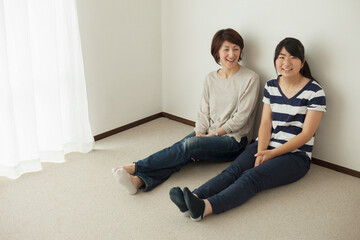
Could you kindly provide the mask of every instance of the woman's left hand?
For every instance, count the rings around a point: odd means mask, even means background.
[[[199,137],[203,137],[207,135],[199,132],[196,132],[196,135],[194,136]]]
[[[254,155],[256,158],[254,167],[256,167],[265,162],[273,158],[274,156],[275,158],[274,152],[271,150],[264,150],[259,152]]]
[[[215,133],[211,133],[207,134],[197,134],[196,137],[211,137],[215,136]]]

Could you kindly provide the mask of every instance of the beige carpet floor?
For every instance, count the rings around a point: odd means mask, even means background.
[[[175,186],[195,188],[221,171],[229,163],[213,164],[201,163],[189,165],[173,175],[169,180],[147,193],[141,192],[136,195],[129,195],[115,180],[111,172],[111,168],[138,160],[179,140],[192,131],[192,127],[163,118],[151,122],[96,142],[95,150],[87,154],[73,153],[66,156],[68,162],[61,164],[43,163],[43,171],[25,174],[15,181],[0,176],[0,240],[24,239],[28,240],[77,239],[245,239],[322,239],[327,240],[338,239],[353,240],[360,239],[360,179],[333,171],[313,164],[308,174],[301,180],[293,184],[262,192],[240,207],[219,215],[212,215],[199,222],[194,222],[180,215],[178,210],[168,197],[169,188]]]

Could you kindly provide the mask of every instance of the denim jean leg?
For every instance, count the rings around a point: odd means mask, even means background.
[[[174,144],[170,147],[164,149],[153,154],[146,158],[135,163],[135,171],[134,175],[140,177],[144,181],[145,185],[143,188],[144,191],[149,191],[169,178],[174,172],[178,171],[185,165],[192,162],[188,154],[185,150],[185,143],[186,139],[194,137],[195,133],[193,132],[180,141]]]
[[[208,181],[198,188],[192,192],[202,199],[208,198],[222,191],[228,187],[236,181],[241,175],[245,171],[253,167],[255,162],[255,158],[254,155],[257,151],[257,142],[254,142],[247,147],[227,168],[218,175]]]
[[[189,152],[190,157],[199,160],[211,162],[225,162],[234,160],[245,148],[247,143],[247,139],[245,136],[240,143],[236,141],[236,139],[232,137],[226,136],[219,137],[218,135],[213,137],[194,137],[186,139],[185,142],[186,148]]]
[[[162,150],[146,158],[135,163],[135,175],[140,177],[145,182],[144,191],[148,191],[155,187],[166,180],[175,172],[180,170],[184,166],[192,162],[191,159],[192,158],[214,162],[220,162],[233,160],[244,148],[247,142],[243,139],[240,144],[233,138],[227,136],[221,137],[196,137],[194,132],[193,132],[180,141],[168,148]]]
[[[310,160],[304,153],[288,153],[275,158],[261,164],[257,167],[246,170],[236,181],[227,188],[215,195],[209,198],[208,199],[212,206],[214,213],[220,213],[238,206],[244,203],[259,192],[268,189],[280,186],[294,182],[303,177],[308,172]]]
[[[153,154],[142,160],[136,162],[135,172],[141,172],[145,173],[154,171],[154,170],[170,168],[176,165],[184,163],[184,159],[187,158],[184,146],[186,139],[193,137],[196,133],[192,133],[187,136],[181,140],[177,142],[171,146],[157,152]]]

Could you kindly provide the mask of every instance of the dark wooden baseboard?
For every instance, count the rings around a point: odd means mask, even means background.
[[[355,177],[360,178],[360,172],[347,168],[334,164],[321,160],[316,158],[312,158],[312,163],[313,163],[320,166],[337,171],[345,174],[350,175]]]
[[[97,141],[110,136],[116,134],[134,127],[138,126],[156,119],[162,117],[164,117],[178,122],[192,126],[195,126],[195,122],[186,119],[170,114],[163,112],[161,112],[134,122],[98,135],[94,136],[95,141]],[[349,175],[359,178],[360,178],[360,172],[347,168],[330,163],[316,158],[312,158],[312,163],[333,170]]]
[[[128,124],[117,128],[106,132],[98,135],[94,136],[94,140],[97,141],[110,136],[121,132],[132,128],[154,120],[163,116],[162,113],[158,113],[158,114],[153,115],[142,119]]]
[[[179,122],[195,127],[195,122],[179,117],[177,117],[177,116],[162,112],[162,116],[175,121]]]
[[[144,118],[134,122],[128,124],[109,131],[103,133],[98,135],[94,136],[95,141],[97,141],[129,129],[133,128],[161,117],[163,117],[179,122],[192,126],[195,126],[195,122],[186,119],[170,114],[162,112],[161,112],[145,118]]]

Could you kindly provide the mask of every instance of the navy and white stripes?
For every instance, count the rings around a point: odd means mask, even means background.
[[[275,148],[280,146],[299,134],[302,130],[307,110],[321,111],[326,112],[326,103],[325,94],[322,88],[316,81],[312,80],[301,90],[296,95],[289,99],[282,92],[278,84],[278,79],[268,80],[265,86],[264,93],[263,102],[271,105],[270,106],[272,111],[272,134],[269,146],[271,148]],[[310,159],[311,157],[314,141],[314,135],[311,140],[304,145],[292,152],[301,151],[306,152]]]

